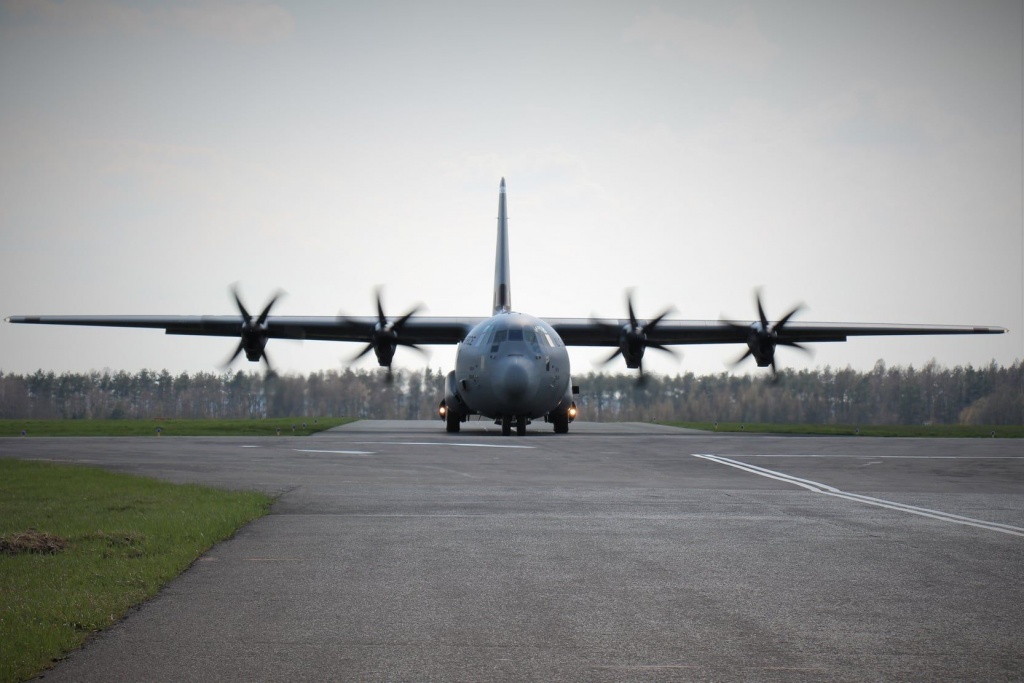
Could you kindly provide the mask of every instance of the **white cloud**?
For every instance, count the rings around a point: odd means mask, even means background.
[[[715,24],[701,19],[681,16],[664,12],[659,8],[655,8],[646,14],[637,18],[624,34],[627,41],[646,43],[657,52],[665,54],[681,54],[686,58],[702,64],[735,68],[746,70],[760,70],[772,62],[779,54],[780,50],[760,30],[754,10],[744,7],[736,13],[729,24]]]

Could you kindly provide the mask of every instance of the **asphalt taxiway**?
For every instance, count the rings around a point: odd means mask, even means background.
[[[441,422],[359,422],[309,438],[0,438],[0,456],[78,462],[168,480],[264,490],[280,496],[272,511],[211,551],[156,596],[44,675],[46,681],[254,680],[467,681],[503,680],[612,681],[1023,680],[1024,664],[1024,450],[1020,441],[729,436],[634,424],[574,424],[566,437],[539,430],[509,438],[487,423],[470,423],[461,434],[445,434]]]

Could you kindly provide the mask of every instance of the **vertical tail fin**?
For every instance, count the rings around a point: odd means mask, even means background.
[[[509,261],[505,179],[502,177],[499,192],[499,208],[497,230],[494,295],[494,313],[498,313],[511,310],[510,272]]]

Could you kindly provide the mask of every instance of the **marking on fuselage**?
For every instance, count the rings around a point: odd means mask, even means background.
[[[847,492],[818,482],[801,478],[720,456],[708,454],[691,454],[695,457],[736,468],[750,473],[802,487],[812,492],[831,496],[878,507],[904,512],[947,522],[980,528],[1016,536],[1024,537],[1024,528],[1011,525],[985,521],[955,514]]]

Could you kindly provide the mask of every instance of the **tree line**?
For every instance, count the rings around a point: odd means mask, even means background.
[[[957,424],[1024,425],[1024,366],[1019,360],[1009,367],[996,365],[943,368],[932,361],[919,368],[887,365],[881,360],[868,372],[826,367],[813,370],[781,371],[775,380],[766,375],[648,375],[642,383],[632,374],[591,373],[578,378],[580,419],[590,421],[657,420],[831,424]],[[377,419],[433,419],[443,391],[443,374],[428,367],[422,370],[396,370],[391,378],[382,370],[343,369],[268,378],[256,372],[173,374],[163,371],[66,373],[0,374],[0,419],[235,418],[341,416]]]

